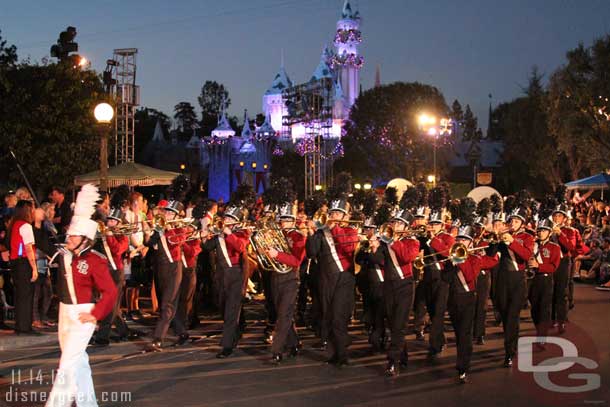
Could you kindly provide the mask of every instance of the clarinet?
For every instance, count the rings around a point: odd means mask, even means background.
[[[534,268],[529,266],[529,261],[535,260],[538,258],[539,254],[539,245],[537,241],[534,244],[534,248],[533,253],[528,262],[528,264],[525,270],[525,275],[527,280],[530,280],[534,278],[537,272],[538,268]]]

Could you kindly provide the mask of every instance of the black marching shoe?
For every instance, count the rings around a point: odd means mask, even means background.
[[[485,343],[484,337],[482,336],[480,336],[476,338],[476,345],[484,345]]]
[[[399,372],[394,362],[395,361],[388,361],[388,363],[385,370],[385,375],[389,377],[393,377],[398,376]]]
[[[512,358],[510,357],[505,357],[504,363],[504,367],[508,368],[512,367],[513,363]]]
[[[299,354],[299,348],[298,346],[294,346],[290,348],[288,355],[289,358],[296,358]]]
[[[327,341],[321,341],[317,343],[313,345],[312,344],[312,348],[316,350],[325,351],[327,348]]]
[[[438,352],[433,349],[429,349],[427,355],[428,362],[429,361],[436,361],[438,358]]]
[[[466,372],[460,372],[458,378],[459,383],[462,384],[466,384],[467,382],[467,377]]]
[[[424,331],[417,331],[415,335],[415,339],[419,341],[425,341]]]
[[[229,357],[233,352],[231,348],[223,348],[216,356],[216,358],[223,359]]]
[[[350,365],[349,360],[346,358],[341,358],[340,360],[339,358],[335,364],[336,367],[340,369],[340,368],[347,367]]]
[[[563,323],[558,323],[558,334],[561,335],[565,333],[566,331],[566,327],[565,323],[561,322]]]
[[[183,345],[187,342],[190,337],[191,336],[187,333],[183,333],[181,334],[180,334],[177,341],[177,345]]]
[[[338,363],[338,359],[337,355],[334,355],[325,361],[325,364],[332,365],[334,365]]]
[[[148,346],[146,350],[152,352],[161,352],[162,350],[162,343],[160,339],[154,339]]]
[[[278,365],[282,362],[282,354],[280,353],[277,353],[273,354],[271,361],[273,364]]]

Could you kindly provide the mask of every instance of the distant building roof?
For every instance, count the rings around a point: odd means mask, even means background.
[[[459,141],[454,146],[454,154],[448,163],[453,167],[459,167],[470,166],[471,164],[468,157],[472,154],[480,155],[480,164],[484,167],[500,167],[502,164],[502,154],[504,150],[503,142],[493,141],[483,139],[479,142],[467,141]]]

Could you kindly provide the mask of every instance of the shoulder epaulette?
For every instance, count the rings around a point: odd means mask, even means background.
[[[96,255],[101,258],[105,260],[107,260],[107,257],[103,254],[93,249],[91,249],[90,252],[95,255]]]

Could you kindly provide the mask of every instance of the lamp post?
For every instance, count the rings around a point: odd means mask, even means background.
[[[446,118],[441,118],[439,121],[435,116],[424,113],[419,115],[418,122],[420,129],[426,134],[433,137],[433,172],[432,183],[435,187],[438,179],[437,173],[437,145],[439,136],[450,135],[452,130],[452,124],[450,119]]]
[[[109,125],[111,122],[114,115],[114,110],[112,106],[107,103],[99,103],[94,110],[94,115],[98,124],[98,130],[100,134],[100,191],[107,191],[108,187],[108,151],[107,147],[108,141],[108,135],[110,127]]]

